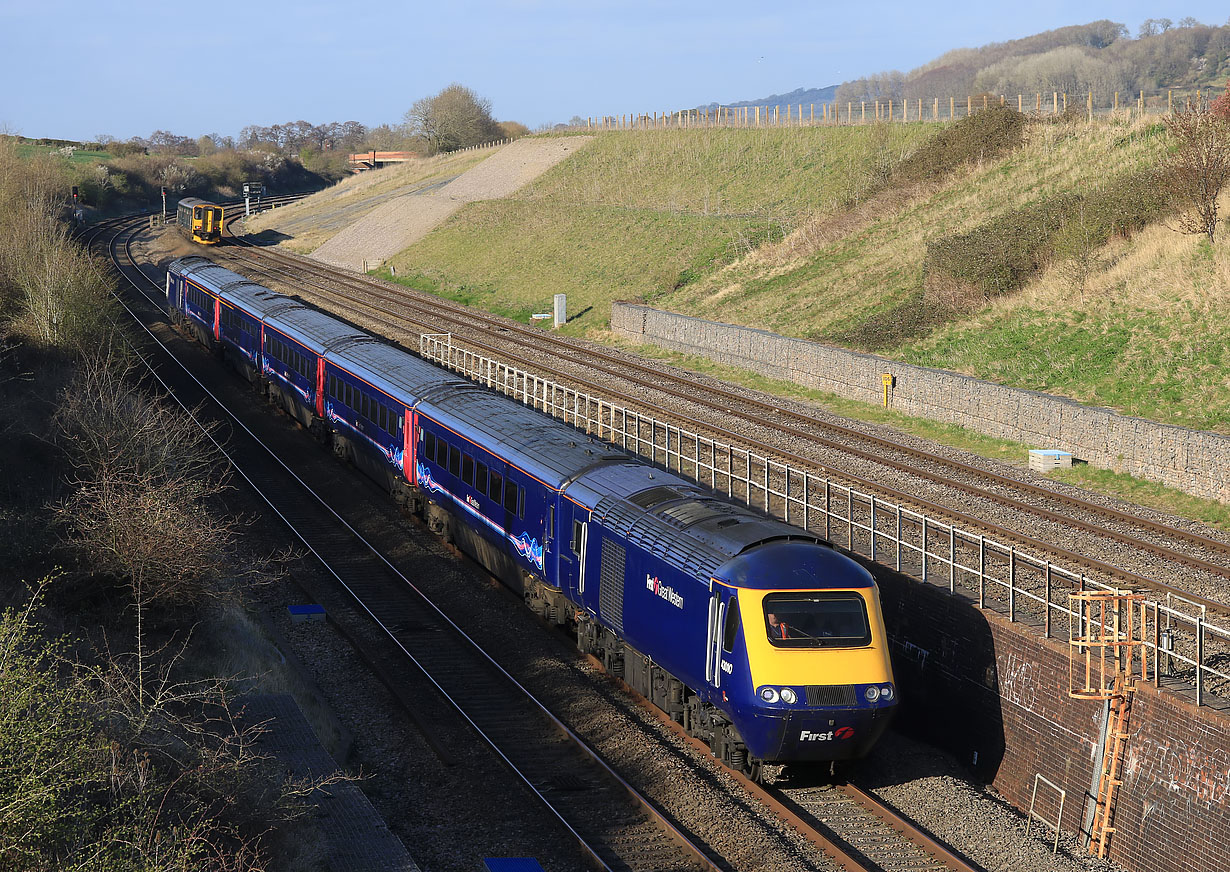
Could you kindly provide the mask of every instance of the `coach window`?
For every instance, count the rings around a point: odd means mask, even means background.
[[[518,487],[512,480],[506,480],[504,486],[504,493],[503,506],[506,511],[516,516],[518,508]]]
[[[447,469],[448,461],[448,443],[442,438],[437,440],[436,460],[439,466],[443,469]]]
[[[492,470],[490,473],[489,492],[489,497],[498,504],[502,498],[503,480],[502,475]]]
[[[488,489],[488,469],[486,465],[480,461],[476,465],[476,473],[474,485],[475,489],[481,494],[486,494]]]
[[[460,464],[461,452],[459,447],[455,445],[449,445],[448,469],[451,475],[458,478],[460,474]]]
[[[462,459],[462,471],[461,475],[463,482],[467,485],[472,487],[475,483],[474,472],[474,460],[467,454],[463,454]]]
[[[580,555],[582,546],[583,526],[582,522],[574,519],[571,545],[571,549],[575,554]]]
[[[424,434],[424,452],[426,457],[430,460],[434,460],[436,448],[436,439],[433,433],[426,431],[422,431]]]

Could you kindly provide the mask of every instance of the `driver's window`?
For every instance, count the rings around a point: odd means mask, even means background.
[[[728,653],[733,652],[739,624],[737,602],[734,598],[728,600],[725,623],[723,634],[723,650]]]

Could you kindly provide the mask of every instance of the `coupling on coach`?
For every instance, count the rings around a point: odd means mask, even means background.
[[[269,290],[201,257],[187,257],[170,265],[167,283],[168,307],[179,323],[231,364],[338,454],[372,477],[398,501],[516,590],[546,619],[576,631],[579,645],[710,746],[727,765],[754,773],[762,762],[841,761],[865,756],[882,733],[898,703],[876,582],[863,567],[809,532],[767,517],[360,331],[297,301]]]

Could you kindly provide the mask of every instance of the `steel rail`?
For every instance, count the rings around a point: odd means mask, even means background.
[[[684,743],[705,755],[707,762],[734,780],[746,791],[781,820],[829,856],[844,869],[852,871],[884,868],[869,858],[861,859],[841,844],[835,834],[826,834],[804,816],[796,806],[774,789],[758,783],[739,770],[727,767],[711,755],[707,744],[687,733],[684,728],[617,676],[610,676],[601,660],[587,653],[586,658],[591,665],[607,674],[612,682]],[[849,783],[838,786],[840,790],[886,825],[877,834],[883,837],[903,839],[953,872],[983,872],[978,868],[924,831],[874,795]]]

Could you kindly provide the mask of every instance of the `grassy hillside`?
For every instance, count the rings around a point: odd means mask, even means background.
[[[547,312],[554,293],[568,293],[572,332],[602,327],[608,322],[611,300],[634,298],[657,301],[722,266],[739,260],[765,242],[781,238],[815,214],[833,214],[871,188],[885,172],[935,129],[905,125],[893,127],[678,131],[604,134],[508,200],[470,204],[426,238],[390,261],[406,282],[507,313]]]
[[[1215,315],[1230,294],[1230,260],[1223,241],[1214,248],[1168,229],[1146,175],[1170,143],[1163,124],[1124,116],[1110,121],[1030,123],[1019,146],[1000,158],[977,159],[939,178],[899,178],[946,128],[917,124],[839,129],[670,131],[604,135],[509,200],[474,204],[392,261],[407,282],[517,317],[548,310],[552,293],[567,292],[574,319],[566,329],[601,336],[612,300],[634,298],[666,309],[817,339],[1116,408],[1128,413],[1192,426],[1230,431],[1227,328]],[[966,259],[974,263],[1005,257],[1003,248],[1025,244],[1027,268],[989,291],[978,286],[957,302],[936,295],[936,275],[965,240],[978,242]],[[1082,250],[1067,248],[1073,227],[1098,230]],[[1103,222],[1100,215],[1128,208],[1143,210],[1137,220]],[[1011,239],[993,235],[1014,228],[1030,229]],[[942,242],[949,245],[948,260],[936,259]]]

